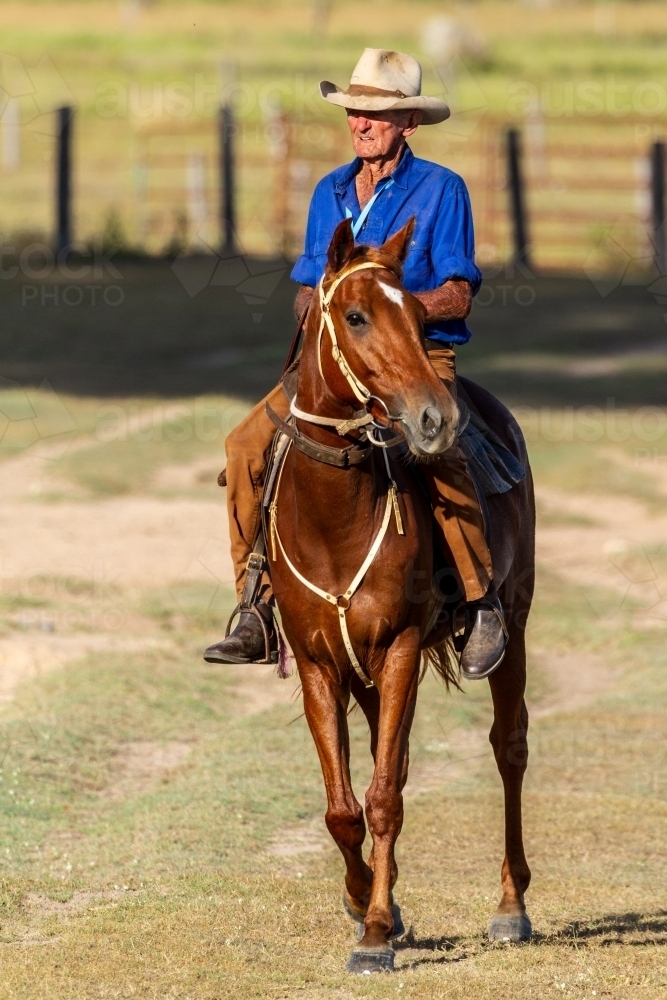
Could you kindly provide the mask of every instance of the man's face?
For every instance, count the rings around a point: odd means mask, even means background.
[[[347,110],[347,119],[351,134],[353,147],[356,155],[365,160],[381,159],[394,156],[408,137],[413,134],[421,121],[422,115],[420,111],[384,111],[380,112]]]

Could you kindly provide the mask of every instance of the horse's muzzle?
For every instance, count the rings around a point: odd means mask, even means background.
[[[421,410],[414,414],[405,414],[402,419],[405,436],[410,450],[415,456],[425,458],[437,455],[450,448],[455,439],[458,422],[458,413],[456,409],[450,414],[431,402],[424,406]]]

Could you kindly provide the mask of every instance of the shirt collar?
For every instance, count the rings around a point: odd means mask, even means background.
[[[406,144],[402,157],[394,173],[388,176],[393,178],[394,184],[403,189],[407,190],[409,181],[410,170],[414,161],[414,155],[408,145]],[[344,195],[360,168],[362,162],[360,158],[356,157],[351,163],[342,168],[340,175],[335,184],[335,191],[340,196]]]

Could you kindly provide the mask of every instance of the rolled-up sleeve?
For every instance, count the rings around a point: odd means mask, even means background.
[[[434,228],[431,249],[433,267],[437,286],[451,279],[465,279],[471,284],[474,295],[478,291],[482,281],[482,273],[475,263],[474,231],[471,205],[467,189],[463,180],[456,175],[452,175],[443,190]]]

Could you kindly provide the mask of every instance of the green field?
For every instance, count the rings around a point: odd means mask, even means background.
[[[238,120],[240,238],[249,253],[274,253],[286,243],[280,220],[286,187],[296,230],[286,238],[290,253],[298,248],[308,196],[320,174],[349,158],[340,114],[318,98],[317,82],[324,77],[345,83],[364,45],[394,47],[417,54],[425,64],[424,91],[448,94],[456,115],[443,129],[419,132],[414,149],[460,171],[472,187],[480,247],[487,259],[503,260],[509,244],[501,153],[480,165],[485,144],[497,145],[507,122],[526,127],[535,209],[558,205],[571,213],[597,207],[600,215],[571,233],[550,223],[537,233],[541,257],[552,267],[581,266],[593,253],[592,266],[599,270],[611,265],[610,253],[600,245],[606,232],[618,224],[633,231],[626,238],[634,256],[646,255],[645,214],[646,184],[638,172],[652,140],[663,134],[667,83],[664,8],[660,2],[587,3],[542,5],[495,0],[444,5],[426,0],[400,4],[392,0],[334,0],[325,30],[315,31],[311,1],[189,3],[91,0],[84,2],[0,3],[3,32],[2,88],[19,101],[22,130],[21,168],[2,170],[0,230],[6,242],[50,236],[53,226],[53,108],[63,103],[75,104],[75,232],[82,241],[100,236],[157,253],[186,243],[198,234],[214,246],[218,239],[217,110],[221,97],[234,93]],[[532,100],[540,103],[546,128],[569,146],[614,147],[627,162],[592,153],[590,161],[549,162],[547,180],[529,129],[542,127],[526,117]],[[440,79],[428,50],[429,22],[445,15],[460,35],[452,76]],[[303,126],[295,151],[294,177],[286,176],[271,150],[271,129],[280,108]],[[187,172],[193,155],[202,164],[205,204],[198,222],[188,218]],[[581,172],[599,185],[577,193]],[[319,123],[339,129],[321,132]]]

